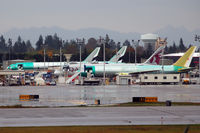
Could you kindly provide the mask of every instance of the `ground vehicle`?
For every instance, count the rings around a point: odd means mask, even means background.
[[[55,86],[56,85],[56,81],[51,79],[47,80],[46,79],[45,84],[48,85]]]

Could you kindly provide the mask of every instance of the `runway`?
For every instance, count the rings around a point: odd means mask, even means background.
[[[0,127],[13,127],[34,126],[61,126],[84,125],[157,125],[180,124],[200,124],[200,106],[172,106],[170,107],[79,107],[57,108],[29,108],[7,109],[0,109]]]

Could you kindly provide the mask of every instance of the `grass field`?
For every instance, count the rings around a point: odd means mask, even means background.
[[[124,103],[112,105],[94,105],[90,106],[92,105],[87,106],[87,105],[71,106],[61,106],[65,108],[66,107],[130,107],[145,106],[166,106],[166,103],[164,102],[151,102],[153,103],[149,102],[130,102],[128,103]],[[200,103],[183,102],[172,102],[172,105],[170,106],[200,106]],[[9,106],[0,106],[0,108],[48,108],[47,106],[37,107],[26,106],[18,105],[13,105]]]
[[[138,126],[132,125],[134,126],[68,126],[50,127],[6,127],[0,128],[0,132],[3,133],[184,133],[187,127],[187,125],[175,125],[157,126]],[[200,125],[189,125],[188,128],[188,133],[200,133]]]

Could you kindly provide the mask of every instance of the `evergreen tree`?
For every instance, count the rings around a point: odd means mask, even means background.
[[[146,51],[146,56],[149,57],[153,54],[153,48],[151,44],[148,44]]]
[[[167,51],[169,50],[168,46],[165,46],[164,52],[165,54],[170,52]]]
[[[127,46],[127,51],[124,56],[123,59],[123,61],[127,63],[128,62],[129,63],[133,62],[133,59],[135,58],[132,58],[133,56],[136,57],[132,54],[134,53],[130,51],[133,51],[133,47],[132,49],[130,42],[128,40],[124,40],[126,41],[123,43],[123,46]]]
[[[41,34],[39,37],[39,39],[36,43],[36,50],[38,51],[42,49],[43,47],[43,38]]]
[[[6,53],[7,49],[7,45],[5,40],[3,36],[0,36],[0,52],[2,53]]]
[[[140,63],[141,63],[141,58],[146,58],[145,55],[144,47],[140,46],[138,46],[137,49],[137,62]]]
[[[69,43],[67,39],[63,44],[63,52],[66,53],[67,53],[67,51]]]
[[[119,41],[116,45],[118,51],[121,47],[120,43]]]
[[[27,52],[27,49],[26,44],[23,40],[22,43],[20,45],[20,52],[25,53]]]
[[[123,42],[123,46],[130,46],[130,42],[128,40],[125,40],[124,44]]]
[[[171,53],[175,53],[178,52],[175,42],[173,42],[172,50]]]
[[[192,45],[191,43],[188,47],[188,48],[192,47]]]
[[[82,60],[86,59],[86,58],[89,54],[88,55],[87,48],[85,46],[84,49],[82,53]]]
[[[19,36],[17,41],[15,43],[13,47],[13,51],[17,53],[21,53],[23,51],[22,44],[22,40],[20,36]]]
[[[27,51],[25,52],[33,52],[34,50],[34,48],[33,48],[31,43],[29,39],[27,42],[26,40],[26,45]]]
[[[186,48],[184,45],[182,38],[180,38],[179,45],[179,52],[185,52]]]
[[[8,42],[8,48],[9,56],[9,60],[13,59],[12,58],[12,41],[9,37]]]

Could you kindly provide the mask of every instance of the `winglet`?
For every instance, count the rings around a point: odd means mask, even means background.
[[[150,57],[150,58],[145,61],[144,64],[154,64],[158,65],[160,61],[160,59],[163,53],[161,52],[164,50],[165,46],[160,46]]]
[[[196,46],[193,46],[189,48],[182,57],[181,57],[173,64],[174,66],[189,67],[190,63],[191,63],[192,57],[196,49]]]
[[[100,52],[100,47],[96,47],[94,51],[93,49],[93,52],[83,61],[86,62],[92,62],[93,59],[98,56],[99,50]]]

